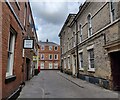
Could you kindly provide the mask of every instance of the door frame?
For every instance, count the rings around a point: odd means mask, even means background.
[[[74,77],[76,74],[76,58],[74,53],[72,56],[72,73]]]
[[[112,86],[113,90],[119,90],[120,92],[120,84],[119,80],[120,74],[119,75],[120,71],[120,67],[119,69],[120,65],[119,61],[120,57],[120,51],[116,51],[118,52],[114,52],[110,53],[110,56],[111,68],[112,81],[113,87]],[[117,66],[117,64],[118,64],[118,65]]]

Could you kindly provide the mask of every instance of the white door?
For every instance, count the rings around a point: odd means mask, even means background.
[[[49,63],[49,69],[50,69],[54,68],[52,67],[52,63]]]
[[[41,69],[44,69],[44,63],[41,63]]]
[[[58,63],[54,63],[54,69],[58,69]]]
[[[76,66],[76,60],[74,56],[72,56],[72,68],[73,66],[72,70],[72,74],[75,75],[77,73],[75,72]]]

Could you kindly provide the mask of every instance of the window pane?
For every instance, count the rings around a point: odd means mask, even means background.
[[[14,59],[13,61],[14,57],[14,52],[15,38],[15,34],[12,30],[10,33],[9,42],[8,52],[8,56],[7,69],[6,77],[13,74],[13,69]]]
[[[79,67],[82,68],[83,66],[83,53],[81,53],[79,55],[80,57],[80,61],[79,64],[80,62]]]
[[[49,46],[49,50],[52,50],[52,46]]]
[[[91,64],[91,68],[94,68],[94,64]]]
[[[52,59],[52,55],[49,55],[49,59],[51,60]]]
[[[90,68],[94,68],[94,51],[95,50],[91,49],[89,51],[89,62]]]
[[[44,54],[41,54],[41,59],[44,60]]]
[[[56,45],[55,48],[56,51],[58,49]]]
[[[41,50],[44,50],[44,45],[42,45],[41,48]]]

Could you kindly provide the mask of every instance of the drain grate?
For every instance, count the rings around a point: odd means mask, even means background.
[[[45,93],[45,95],[50,95],[49,91],[48,93]]]

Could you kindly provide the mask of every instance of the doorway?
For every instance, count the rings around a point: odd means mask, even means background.
[[[72,72],[75,77],[76,74],[76,58],[74,54],[72,57]]]
[[[110,53],[111,63],[111,70],[112,68],[111,72],[112,70],[113,84],[113,89],[116,90],[120,91],[120,51],[116,52]]]
[[[30,80],[29,79],[30,74],[29,76],[30,65],[30,59],[28,58],[26,58],[26,80]]]

